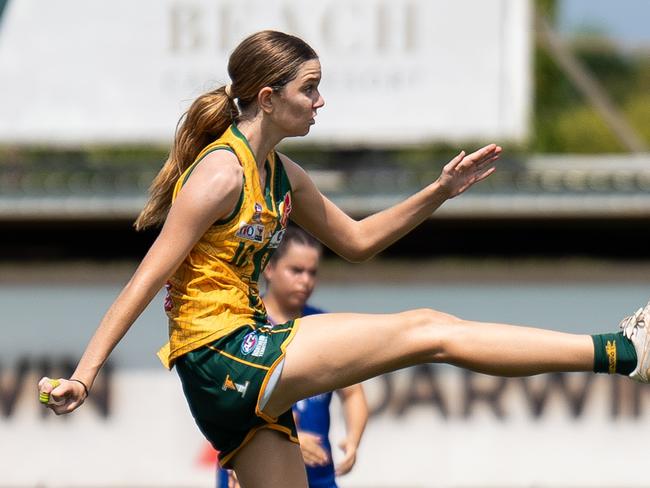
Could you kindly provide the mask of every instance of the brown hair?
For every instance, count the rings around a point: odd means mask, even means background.
[[[222,135],[232,122],[239,120],[255,104],[259,91],[266,86],[278,91],[295,78],[300,67],[306,61],[317,58],[315,51],[300,38],[280,32],[267,30],[256,33],[243,40],[235,49],[229,58],[228,71],[232,83],[227,94],[225,85],[198,97],[178,122],[173,145],[169,156],[149,188],[149,198],[134,224],[137,230],[163,224],[170,207],[174,185],[179,177],[194,161],[203,148]]]
[[[318,240],[301,228],[294,225],[290,225],[286,229],[281,243],[269,260],[269,264],[273,265],[286,254],[289,247],[292,243],[303,245],[314,248],[320,253],[322,253],[322,245]]]

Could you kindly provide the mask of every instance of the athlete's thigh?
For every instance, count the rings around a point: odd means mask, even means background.
[[[261,429],[255,433],[253,437],[233,458],[232,464],[240,484],[241,488],[307,488],[308,485],[304,463],[299,445],[291,441],[284,435],[271,429]]]
[[[437,346],[445,325],[452,327],[459,319],[447,314],[424,309],[394,314],[322,314],[301,318],[297,333],[287,348],[282,374],[265,409],[267,413],[278,413],[300,399],[354,384],[384,373],[422,362],[427,362],[436,360]],[[428,327],[436,324],[440,327]]]

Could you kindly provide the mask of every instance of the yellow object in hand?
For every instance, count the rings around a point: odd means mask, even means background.
[[[39,401],[43,404],[48,405],[46,404],[50,404],[50,394],[46,392],[41,392],[39,395]],[[53,388],[53,389],[59,386],[60,385],[60,381],[55,379],[50,379],[48,380]]]

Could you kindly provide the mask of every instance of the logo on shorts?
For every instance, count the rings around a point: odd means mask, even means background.
[[[265,351],[268,340],[268,336],[264,335],[259,335],[258,338],[257,344],[251,354],[252,356],[257,357],[262,357]]]
[[[244,338],[242,342],[241,348],[241,352],[243,355],[247,355],[253,352],[258,342],[258,337],[257,332],[254,331],[247,334]]]
[[[260,243],[263,242],[264,236],[264,226],[260,224],[247,224],[243,223],[240,227],[236,234],[238,237]]]
[[[255,357],[262,357],[265,351],[268,341],[268,336],[260,334],[256,330],[247,334],[242,341],[241,350],[242,355],[251,355]]]
[[[237,383],[232,380],[227,373],[222,389],[223,391],[232,390],[236,391],[241,393],[242,399],[245,395],[249,385],[249,381],[247,381],[243,384]]]

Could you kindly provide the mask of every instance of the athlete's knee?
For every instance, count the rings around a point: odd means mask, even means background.
[[[410,324],[415,327],[423,327],[425,328],[433,326],[448,325],[456,325],[462,322],[462,320],[454,315],[428,308],[422,308],[403,312],[402,313]]]
[[[409,338],[415,349],[420,352],[422,356],[420,359],[427,362],[445,362],[448,355],[449,346],[455,331],[464,321],[456,316],[428,308],[424,308],[403,312],[404,320]]]

